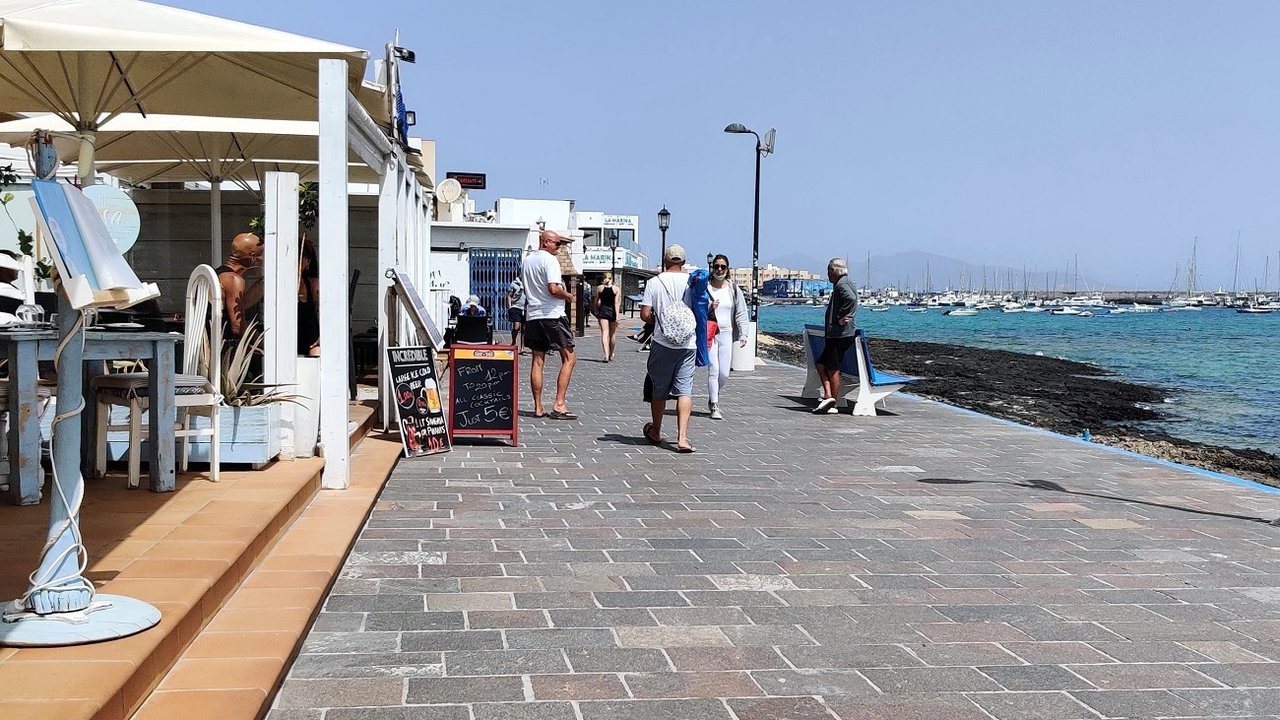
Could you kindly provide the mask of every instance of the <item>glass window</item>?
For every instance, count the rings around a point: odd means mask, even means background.
[[[635,231],[631,229],[618,229],[607,231],[611,234],[617,236],[617,247],[633,250],[637,250],[635,242]]]

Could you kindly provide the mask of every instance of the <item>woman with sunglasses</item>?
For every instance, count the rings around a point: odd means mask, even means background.
[[[737,342],[745,348],[748,317],[745,300],[739,287],[728,278],[729,262],[726,255],[720,254],[714,257],[711,266],[711,277],[708,287],[712,317],[717,325],[717,331],[710,341],[710,358],[708,384],[710,418],[717,420],[724,419],[719,404],[720,391],[729,380],[733,343]]]

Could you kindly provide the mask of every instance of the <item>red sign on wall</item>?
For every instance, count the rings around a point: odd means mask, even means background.
[[[454,172],[447,172],[445,177],[457,180],[463,189],[472,190],[482,190],[486,188],[486,174],[482,173]]]

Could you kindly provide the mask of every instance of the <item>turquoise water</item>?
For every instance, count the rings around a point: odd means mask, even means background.
[[[871,336],[910,341],[928,341],[1036,353],[1095,363],[1134,381],[1158,385],[1172,391],[1162,411],[1170,418],[1152,426],[1180,438],[1235,447],[1255,447],[1280,455],[1280,314],[1246,315],[1227,309],[1204,309],[1197,312],[1133,313],[1087,317],[983,311],[974,316],[944,316],[941,310],[913,313],[900,306],[882,312],[859,309],[855,322]],[[822,324],[825,307],[776,305],[760,308],[760,330],[767,332],[799,332],[804,324]]]

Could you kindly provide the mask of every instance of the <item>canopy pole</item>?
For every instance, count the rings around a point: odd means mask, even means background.
[[[346,489],[349,485],[348,405],[349,401],[349,313],[347,289],[349,261],[348,186],[349,121],[348,116],[347,64],[345,60],[323,59],[319,61],[319,239],[317,249],[319,260],[319,293],[325,319],[321,324],[320,384],[320,441],[325,459],[321,486],[326,489]]]
[[[210,203],[211,257],[210,264],[215,267],[220,266],[223,260],[222,247],[222,211],[221,178],[210,178]]]

